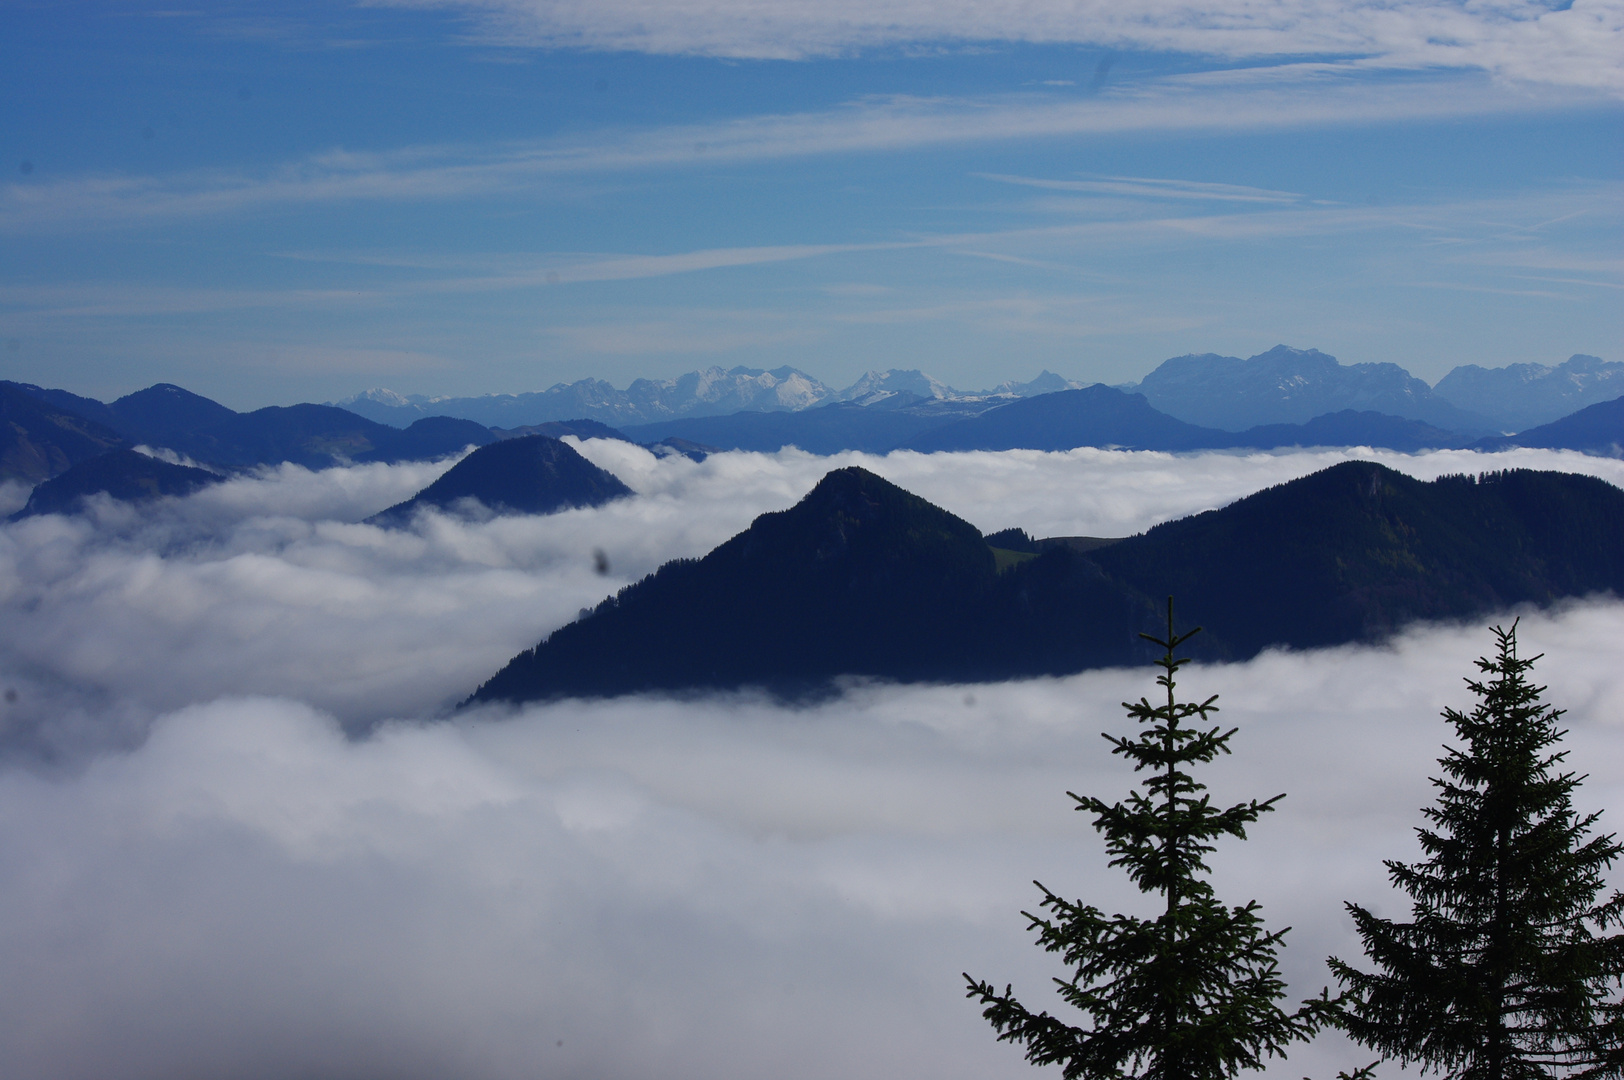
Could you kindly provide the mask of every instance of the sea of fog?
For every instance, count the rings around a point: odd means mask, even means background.
[[[104,501],[79,518],[46,517],[0,526],[0,1076],[16,1078],[428,1079],[1003,1078],[1036,1075],[963,998],[961,971],[1014,986],[1031,1006],[1053,1008],[1054,960],[1032,947],[1021,912],[1039,899],[1031,879],[1110,911],[1147,911],[1065,793],[1125,794],[1133,778],[1098,733],[1127,731],[1120,703],[1155,690],[1149,668],[995,685],[923,687],[859,684],[814,707],[787,708],[749,693],[454,712],[455,705],[514,653],[669,558],[702,554],[764,512],[790,506],[830,468],[859,463],[989,531],[1018,524],[1035,535],[1123,536],[1343,461],[1353,452],[1174,455],[1095,451],[815,457],[794,452],[659,459],[626,444],[591,440],[580,449],[638,492],[605,508],[473,524],[432,517],[401,533],[358,523],[430,482],[448,463],[264,472],[140,509]],[[1469,702],[1461,681],[1491,642],[1483,624],[1419,627],[1383,647],[1266,654],[1247,664],[1186,669],[1190,695],[1218,694],[1236,751],[1206,773],[1217,799],[1288,796],[1243,842],[1220,847],[1213,879],[1226,900],[1258,899],[1270,926],[1292,926],[1282,967],[1299,999],[1326,984],[1325,956],[1358,957],[1344,899],[1402,916],[1380,860],[1409,857],[1446,730],[1439,709]],[[1582,805],[1624,829],[1624,603],[1598,598],[1523,616],[1519,638],[1566,717]],[[1584,471],[1624,485],[1624,462],[1552,452],[1394,454],[1359,454],[1419,477],[1519,466]],[[1326,1079],[1371,1057],[1329,1035],[1270,1068],[1270,1077]],[[0,510],[16,509],[27,490],[0,488]]]

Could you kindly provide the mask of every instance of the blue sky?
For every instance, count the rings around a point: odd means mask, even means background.
[[[1624,2],[1412,2],[988,0],[477,0],[430,3],[38,3],[0,2],[0,351],[4,375],[106,397],[173,380],[239,408],[340,397],[374,385],[421,393],[518,392],[594,375],[622,385],[711,365],[794,366],[841,386],[870,368],[917,367],[964,389],[1055,370],[1074,378],[1124,382],[1185,351],[1250,354],[1280,343],[1320,348],[1348,362],[1392,361],[1433,382],[1458,363],[1557,362],[1578,351],[1624,360]]]

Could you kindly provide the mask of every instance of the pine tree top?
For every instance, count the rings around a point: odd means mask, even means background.
[[[1624,985],[1624,935],[1601,936],[1610,927],[1624,926],[1624,893],[1602,898],[1607,871],[1624,853],[1615,836],[1595,832],[1600,814],[1579,815],[1571,799],[1584,777],[1563,769],[1567,754],[1554,748],[1567,733],[1558,726],[1563,712],[1544,702],[1545,687],[1532,684],[1526,675],[1540,657],[1518,657],[1515,625],[1494,629],[1496,655],[1476,661],[1481,677],[1466,682],[1477,703],[1468,711],[1443,711],[1460,741],[1442,756],[1436,803],[1422,811],[1428,825],[1417,830],[1425,859],[1414,864],[1388,861],[1390,880],[1412,897],[1412,922],[1379,919],[1360,906],[1348,905],[1375,971],[1367,973],[1333,958],[1330,964],[1353,998],[1344,1026],[1354,1038],[1390,1056],[1466,1080],[1546,1080],[1553,1077],[1624,1077],[1624,1003],[1609,997],[1609,988]]]
[[[1113,867],[1123,868],[1143,892],[1162,894],[1165,908],[1154,918],[1108,915],[1081,900],[1066,900],[1039,884],[1044,914],[1025,913],[1042,949],[1060,954],[1072,974],[1056,982],[1061,999],[1081,1014],[1084,1024],[1069,1024],[1045,1012],[1032,1014],[1012,993],[966,976],[970,996],[979,1000],[1002,1041],[1025,1043],[1028,1062],[1063,1065],[1065,1080],[1226,1080],[1282,1054],[1289,1043],[1309,1037],[1327,1021],[1333,1005],[1322,997],[1288,1014],[1277,1003],[1286,994],[1276,958],[1286,930],[1267,931],[1255,900],[1230,908],[1214,897],[1205,860],[1218,836],[1245,838],[1245,829],[1283,796],[1217,808],[1189,770],[1227,752],[1235,731],[1209,725],[1217,697],[1182,703],[1176,695],[1176,674],[1188,660],[1177,656],[1178,647],[1196,633],[1175,634],[1171,599],[1166,638],[1143,635],[1164,649],[1158,683],[1166,702],[1122,703],[1141,728],[1133,737],[1106,736],[1114,751],[1149,773],[1142,790],[1115,804],[1070,793],[1076,808],[1094,813],[1094,828],[1104,836]]]

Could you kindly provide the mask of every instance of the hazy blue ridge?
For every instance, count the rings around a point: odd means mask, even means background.
[[[509,438],[533,435],[547,435],[557,439],[572,434],[581,439],[599,438],[631,441],[622,431],[598,421],[584,418],[574,418],[569,420],[551,421],[508,429],[497,428],[489,429],[499,438]]]
[[[206,470],[162,461],[128,448],[111,450],[75,464],[57,476],[39,483],[33,490],[25,507],[10,518],[14,521],[41,514],[76,512],[85,498],[97,494],[105,494],[122,501],[139,502],[163,496],[185,496],[219,480],[219,476]]]
[[[1260,425],[1233,435],[1232,447],[1254,449],[1276,449],[1285,447],[1344,446],[1362,446],[1387,449],[1408,453],[1431,449],[1465,447],[1470,438],[1422,421],[1365,410],[1345,409],[1315,417],[1303,424],[1276,424]]]
[[[0,480],[15,480],[36,484],[65,471],[75,464],[126,444],[126,439],[114,429],[40,398],[33,391],[38,388],[10,382],[0,382]]]
[[[739,412],[728,416],[678,419],[654,424],[628,426],[622,429],[631,440],[642,443],[676,438],[729,450],[773,452],[792,445],[811,453],[826,455],[848,450],[884,454],[915,436],[957,418],[951,413],[838,402],[798,412]]]
[[[1476,436],[1500,433],[1500,427],[1490,418],[1462,409],[1434,393],[1428,385],[1398,365],[1386,363],[1341,364],[1333,357],[1314,349],[1302,350],[1282,345],[1244,360],[1212,354],[1187,355],[1166,360],[1135,387],[1155,408],[1190,423],[1237,432],[1260,425],[1305,422],[1315,417],[1344,410],[1373,411],[1428,423],[1443,430]]]
[[[103,423],[125,441],[168,449],[197,461],[230,469],[292,462],[315,470],[349,462],[431,459],[495,441],[496,435],[481,425],[455,418],[425,416],[404,430],[388,427],[337,407],[312,404],[267,407],[244,414],[172,384],[158,384],[106,404],[60,391],[20,386],[34,400],[61,409],[79,410],[80,423]]]
[[[583,458],[573,447],[548,435],[531,435],[497,441],[474,451],[418,494],[368,519],[369,523],[397,527],[406,525],[420,508],[432,508],[474,516],[551,513],[568,508],[597,506],[633,493],[619,479]]]
[[[1473,445],[1477,450],[1492,451],[1521,447],[1573,450],[1600,456],[1624,457],[1624,396],[1615,399],[1586,407],[1552,422],[1525,430],[1514,436],[1484,439]]]
[[[789,510],[768,514],[702,559],[671,562],[514,659],[476,692],[473,700],[527,700],[757,685],[787,694],[814,692],[843,675],[911,681],[981,681],[1065,673],[1144,660],[1140,631],[1153,628],[1166,596],[1174,593],[1185,616],[1206,626],[1197,654],[1210,659],[1244,659],[1269,646],[1308,647],[1377,640],[1416,619],[1452,619],[1624,588],[1624,491],[1591,477],[1524,471],[1421,482],[1372,463],[1351,462],[1083,554],[1067,545],[1038,543],[1039,554],[998,572],[992,548],[968,523],[859,468],[836,470]]]
[[[1100,383],[1086,388],[1051,393],[1000,406],[977,417],[961,420],[914,437],[899,447],[923,452],[1024,449],[1059,451],[1084,446],[1176,451],[1228,446],[1227,434],[1187,423],[1154,409],[1143,395],[1125,393]]]
[[[1614,399],[1624,394],[1624,362],[1610,362],[1585,354],[1576,354],[1556,367],[1527,362],[1489,370],[1477,365],[1458,365],[1433,387],[1435,394],[1458,406],[1494,419],[1504,430],[1516,432],[1546,424],[1591,405]]]
[[[1346,410],[1316,417],[1304,424],[1268,424],[1237,433],[1189,424],[1152,407],[1143,395],[1099,384],[1086,388],[1041,395],[994,408],[976,417],[935,428],[901,444],[901,448],[926,452],[1023,449],[1058,451],[1087,446],[1176,452],[1209,449],[1270,449],[1293,446],[1371,446],[1406,451],[1466,445],[1467,439],[1423,422],[1369,411]]]

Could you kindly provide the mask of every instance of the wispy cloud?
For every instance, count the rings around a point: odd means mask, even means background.
[[[1524,0],[1464,4],[1445,0],[1218,0],[1152,0],[1131,4],[1097,0],[834,0],[813,4],[791,0],[424,0],[375,0],[379,3],[464,10],[475,21],[475,39],[486,43],[749,58],[802,59],[883,47],[927,43],[1021,42],[1089,45],[1184,53],[1235,59],[1315,56],[1358,57],[1371,66],[1476,68],[1526,82],[1586,86],[1624,94],[1624,6],[1616,0],[1576,0],[1570,5]]]
[[[963,233],[911,233],[883,243],[771,245],[640,253],[549,252],[447,255],[408,251],[306,250],[276,253],[282,258],[342,264],[362,271],[347,288],[238,289],[89,282],[0,286],[0,315],[9,332],[50,321],[65,322],[277,309],[319,311],[378,309],[423,298],[551,290],[824,259],[855,270],[870,257],[892,252],[908,258],[975,258],[1106,289],[1127,280],[1100,257],[1106,253],[1213,249],[1234,243],[1361,234],[1402,236],[1437,277],[1437,287],[1527,292],[1531,281],[1617,289],[1624,280],[1624,265],[1612,257],[1553,249],[1543,238],[1553,230],[1566,234],[1615,227],[1624,215],[1622,185],[1602,183],[1512,193],[1502,197],[1392,206],[1338,205],[1299,198],[1292,193],[1160,178],[1084,180],[1014,177],[1018,185],[1045,193],[1012,211],[1033,224]],[[808,329],[782,323],[739,325],[741,314],[696,308],[669,316],[639,310],[622,328],[571,319],[547,332],[595,354],[623,355],[779,345],[807,340]],[[1006,316],[1032,331],[1039,314],[1096,302],[1098,295],[1034,295],[1030,278],[1009,294],[929,300],[896,285],[849,283],[820,290],[842,301],[842,310],[828,314],[836,322],[880,324]],[[869,306],[889,295],[901,301],[894,307]],[[1459,273],[1476,275],[1450,284]]]
[[[13,182],[0,188],[0,231],[76,230],[166,222],[176,218],[248,212],[278,206],[354,202],[425,202],[494,194],[537,195],[583,177],[841,154],[883,154],[950,145],[1146,132],[1236,131],[1544,111],[1570,107],[1589,99],[1562,92],[1516,93],[1477,77],[1425,78],[1372,82],[1345,68],[1334,76],[1213,86],[1176,79],[1147,84],[1113,94],[1083,98],[1038,94],[976,99],[910,98],[865,99],[827,111],[754,116],[720,122],[602,133],[591,137],[472,146],[422,146],[369,154],[336,150],[257,173],[216,170],[150,176],[87,176],[52,182]]]
[[[1005,183],[1050,190],[1147,198],[1277,204],[1303,202],[1305,197],[1297,193],[1218,183],[1207,183],[1170,179],[1127,177],[1105,177],[1076,180],[1070,179],[1051,179],[979,172],[982,178]]]

